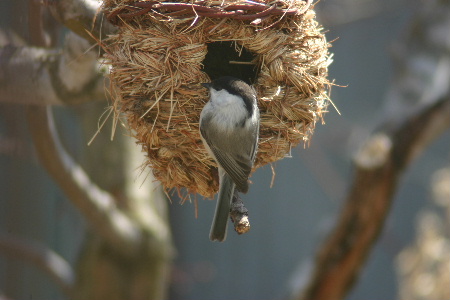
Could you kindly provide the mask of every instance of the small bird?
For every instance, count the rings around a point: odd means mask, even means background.
[[[253,166],[257,150],[258,142],[260,117],[255,90],[243,81],[233,77],[228,76],[219,78],[209,83],[201,84],[210,90],[210,98],[202,110],[200,117],[200,132],[205,148],[218,165],[219,177],[219,191],[215,214],[210,233],[210,240],[215,241],[225,241],[227,226],[233,194],[238,191],[244,193],[248,192],[248,178]]]

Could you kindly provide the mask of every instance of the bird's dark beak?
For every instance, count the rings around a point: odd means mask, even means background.
[[[209,89],[211,87],[211,83],[201,83],[202,86]]]

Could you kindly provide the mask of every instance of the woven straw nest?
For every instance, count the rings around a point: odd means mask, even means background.
[[[310,6],[309,1],[293,0],[272,1],[268,0],[245,1],[203,1],[194,3],[184,0],[175,2],[104,0],[103,7],[108,18],[119,27],[118,33],[110,37],[106,42],[107,57],[112,66],[110,74],[111,90],[116,110],[125,117],[133,135],[149,157],[146,163],[153,171],[155,177],[167,188],[186,188],[189,193],[197,193],[212,198],[218,189],[218,177],[215,163],[207,154],[199,137],[199,115],[208,99],[208,91],[199,83],[212,81],[202,67],[210,43],[221,41],[233,41],[238,52],[244,49],[253,53],[256,76],[254,86],[258,94],[261,119],[259,147],[255,168],[281,159],[290,153],[291,148],[310,138],[317,120],[321,119],[329,102],[328,93],[327,69],[331,61],[329,46]]]

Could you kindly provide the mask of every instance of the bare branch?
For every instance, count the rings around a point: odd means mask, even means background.
[[[104,100],[104,76],[99,71],[99,65],[97,61],[97,56],[93,51],[85,52],[89,46],[87,42],[74,34],[70,33],[66,36],[66,42],[62,51],[50,50],[31,47],[17,47],[10,45],[0,48],[0,102],[43,105],[54,104],[64,105],[99,100]]]
[[[390,91],[387,98],[386,120],[362,148],[355,158],[355,174],[351,188],[337,224],[317,256],[312,277],[309,281],[304,292],[296,298],[310,300],[343,299],[356,280],[359,272],[383,227],[385,219],[389,211],[400,178],[404,170],[417,156],[423,152],[432,141],[450,127],[450,58],[449,54],[450,36],[448,29],[450,6],[449,1],[428,1],[410,29],[409,39],[399,47],[402,51],[398,58],[400,73]]]
[[[27,116],[29,124],[29,128],[40,160],[55,181],[73,203],[81,212],[90,224],[92,229],[104,239],[112,245],[114,249],[128,256],[136,254],[140,249],[144,240],[143,234],[137,224],[136,224],[116,206],[113,196],[102,190],[92,182],[80,166],[75,163],[72,159],[65,151],[60,143],[49,107],[30,107],[27,111]]]
[[[56,19],[67,27],[76,34],[92,43],[96,43],[98,42],[91,37],[95,37],[98,41],[117,30],[115,27],[107,21],[100,9],[100,1],[90,0],[58,0],[49,2],[49,7],[52,14]]]
[[[49,275],[58,285],[69,298],[73,293],[73,287],[75,276],[73,270],[66,260],[65,260],[59,255],[44,245],[38,242],[16,237],[0,232],[0,252],[11,258],[29,262]]]
[[[397,185],[403,171],[417,155],[421,153],[435,138],[450,126],[450,94],[447,98],[429,106],[418,114],[414,115],[399,126],[388,131],[381,131],[374,134],[356,157],[356,169],[353,183],[338,223],[318,255],[314,274],[304,294],[298,299],[343,299],[355,280],[361,268],[383,227],[384,221],[389,211]]]

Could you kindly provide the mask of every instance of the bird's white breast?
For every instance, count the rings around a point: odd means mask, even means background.
[[[247,118],[247,111],[245,107],[244,103],[241,97],[234,95],[229,93],[224,89],[217,91],[211,88],[210,93],[211,93],[209,102],[205,108],[214,115],[211,121],[215,123],[217,127],[224,131],[233,130],[235,129],[236,125],[240,123]]]

